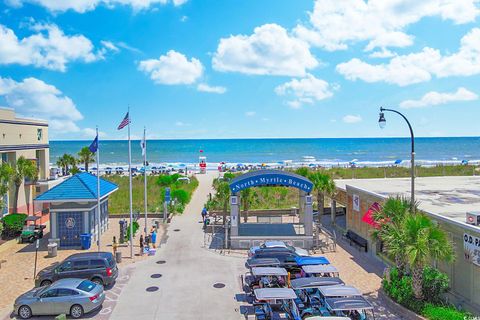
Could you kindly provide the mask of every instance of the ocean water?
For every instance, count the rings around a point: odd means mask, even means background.
[[[188,140],[153,140],[147,141],[147,159],[150,164],[193,164],[198,163],[198,157],[202,155],[206,156],[209,167],[216,167],[219,162],[225,162],[229,164],[276,164],[286,160],[291,160],[293,164],[308,164],[313,163],[328,166],[343,166],[353,161],[357,164],[371,166],[392,164],[396,159],[404,160],[402,164],[407,165],[410,158],[410,138],[330,138],[306,139],[252,139]],[[447,138],[415,138],[416,158],[419,164],[454,163],[459,163],[463,160],[467,160],[472,163],[477,163],[480,159],[480,137],[451,137]],[[101,166],[125,166],[128,162],[128,141],[106,140],[99,143]],[[58,158],[65,153],[76,154],[82,147],[90,145],[91,141],[50,141],[50,163],[55,164]],[[139,165],[143,162],[141,152],[140,141],[132,141],[132,161],[133,165]]]

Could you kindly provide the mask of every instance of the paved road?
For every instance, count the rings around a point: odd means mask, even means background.
[[[167,243],[157,252],[156,257],[136,264],[136,268],[119,298],[110,318],[116,320],[129,319],[242,319],[239,309],[240,304],[235,300],[236,294],[242,293],[239,281],[239,275],[245,272],[244,267],[244,259],[233,257],[226,257],[202,248],[203,242],[203,233],[200,221],[200,212],[211,188],[213,174],[197,175],[200,184],[184,214],[173,219],[167,231]],[[224,283],[225,287],[217,289],[212,286],[217,283]],[[150,287],[158,287],[158,291],[150,292],[145,290]],[[154,274],[161,274],[161,278],[150,278]],[[165,264],[156,264],[160,260],[164,260]]]

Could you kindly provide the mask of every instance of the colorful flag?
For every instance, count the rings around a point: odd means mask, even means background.
[[[92,153],[96,153],[98,149],[98,134],[90,145],[89,148],[89,149]]]
[[[129,124],[130,124],[129,112],[127,112],[127,113],[122,121],[119,125],[117,129],[118,130],[120,130],[127,126]]]

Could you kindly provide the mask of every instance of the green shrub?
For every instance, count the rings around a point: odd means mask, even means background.
[[[4,225],[2,221],[0,219],[0,236],[2,234],[4,229]]]
[[[139,228],[139,223],[136,221],[134,221],[132,227],[133,225],[133,236],[134,238]],[[126,234],[125,239],[127,242],[130,238],[130,225],[128,225]]]
[[[170,186],[176,182],[180,176],[177,172],[176,174],[171,175],[165,174],[167,175],[160,175],[157,180],[157,184],[160,186]]]
[[[436,306],[432,304],[427,304],[423,310],[421,314],[430,320],[466,320],[471,319],[471,316],[467,313],[457,310],[453,307],[449,306]]]
[[[175,200],[179,202],[178,203],[184,206],[185,205],[189,202],[189,196],[188,192],[182,189],[176,189],[171,192],[171,195],[172,199],[177,199]]]
[[[10,234],[15,234],[21,232],[25,223],[27,216],[26,214],[17,213],[13,213],[7,215],[3,217],[3,222],[5,229],[6,232]]]
[[[443,294],[447,292],[449,288],[449,280],[447,275],[432,267],[426,267],[423,272],[423,279],[422,288],[424,299],[428,302],[435,304],[439,304],[443,303]]]
[[[424,303],[423,301],[416,300],[414,296],[412,284],[412,280],[411,276],[405,275],[400,278],[397,268],[392,268],[390,272],[390,282],[386,279],[383,280],[382,283],[384,290],[388,296],[398,303],[407,308],[418,313],[423,309]]]

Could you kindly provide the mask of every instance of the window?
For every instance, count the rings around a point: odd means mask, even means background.
[[[40,141],[42,140],[43,134],[43,130],[39,128],[37,130],[37,140]]]
[[[90,267],[93,269],[100,269],[105,268],[105,264],[104,260],[98,259],[94,260],[91,260],[90,263]]]
[[[63,288],[59,288],[58,291],[57,296],[61,297],[66,296],[70,296],[76,295],[80,294],[76,291],[69,289]]]
[[[73,269],[76,270],[85,270],[89,268],[89,261],[87,260],[78,260],[73,262]]]
[[[57,268],[58,272],[60,272],[71,271],[72,269],[72,263],[71,261],[67,261],[62,264]]]
[[[93,290],[96,286],[96,284],[88,280],[83,280],[77,287],[77,289],[81,290],[85,292],[89,292]]]
[[[39,297],[44,298],[48,298],[57,297],[58,295],[58,290],[56,289],[51,289],[49,290],[48,290]]]

